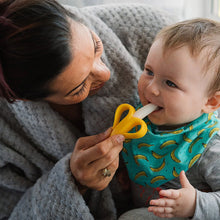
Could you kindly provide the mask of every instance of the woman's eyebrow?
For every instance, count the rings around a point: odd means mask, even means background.
[[[82,82],[70,91],[65,95],[65,97],[72,93],[72,92],[78,88],[82,85],[84,84],[88,77],[88,75]]]

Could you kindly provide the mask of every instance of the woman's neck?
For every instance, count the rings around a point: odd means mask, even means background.
[[[62,116],[67,120],[73,124],[75,126],[82,131],[84,131],[84,126],[82,114],[82,105],[81,103],[77,104],[69,105],[62,105],[51,103],[49,103],[52,109],[59,113]]]

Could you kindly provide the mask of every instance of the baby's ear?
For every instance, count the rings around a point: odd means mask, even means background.
[[[202,110],[205,113],[209,113],[213,112],[219,108],[220,106],[220,91],[218,91],[214,93],[207,101]]]

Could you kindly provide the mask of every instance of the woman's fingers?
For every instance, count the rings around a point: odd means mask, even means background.
[[[78,165],[82,167],[86,166],[97,161],[102,158],[103,163],[100,163],[100,161],[99,161],[100,169],[112,162],[115,157],[115,153],[119,153],[122,149],[123,145],[124,136],[120,135],[114,135],[103,140],[102,138],[97,137],[97,138],[100,142],[96,143],[95,145],[91,146],[90,139],[88,136],[86,142],[84,137],[83,141],[79,140],[80,141],[75,144],[81,146],[76,148],[78,149],[74,149],[74,153],[75,159],[78,159]],[[92,141],[94,143],[93,138]],[[97,165],[96,168],[98,168]],[[94,137],[93,135],[92,138]]]
[[[111,132],[111,128],[104,133],[97,135],[80,138],[77,142],[71,157],[70,164],[71,171],[76,180],[82,185],[99,190],[105,189],[109,183],[114,175],[117,168],[119,164],[119,153],[122,149],[123,145],[124,137],[123,135],[116,135],[109,137]],[[103,169],[106,168],[111,172],[111,176],[103,177]]]
[[[97,190],[102,190],[107,187],[110,182],[115,174],[117,168],[119,164],[119,155],[107,168],[111,173],[111,175],[106,177],[104,176],[103,175],[103,169],[102,169],[97,173],[97,177],[95,179],[94,184],[92,188],[95,188]]]
[[[83,172],[83,176],[91,182],[91,179],[94,178],[98,179],[103,178],[103,169],[106,168],[110,171],[112,176],[113,176],[119,164],[119,154],[122,149],[123,145],[123,142],[124,138],[117,138],[117,136],[113,136],[108,138],[102,142],[92,147],[91,147],[84,151],[84,155],[83,155],[79,164],[83,163],[84,165],[81,166],[81,168],[85,167],[85,171]]]
[[[94,146],[89,148],[85,153],[85,157],[91,157],[92,159],[90,162],[91,164],[92,162],[96,169],[100,168],[104,168],[110,164],[119,154],[123,147],[124,136],[120,135],[115,135],[113,136],[108,138],[102,142]]]
[[[110,136],[112,129],[113,128],[110,128],[108,129],[104,132],[96,135],[88,136],[79,138],[76,143],[75,148],[75,149],[80,150],[86,150],[86,149],[95,145],[101,142]]]
[[[109,183],[112,179],[116,171],[116,168],[114,167],[118,167],[119,161],[119,157],[117,157],[109,166],[107,169],[111,172],[111,175],[105,177],[103,174],[103,169],[99,170],[95,170],[94,173],[91,168],[83,170],[83,168],[79,173],[79,175],[76,175],[75,178],[78,182],[82,183],[80,184],[89,187],[87,188],[92,188],[98,190],[102,190],[107,187]]]

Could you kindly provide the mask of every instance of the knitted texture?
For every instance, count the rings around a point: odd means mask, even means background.
[[[76,219],[88,220],[93,219],[116,219],[116,207],[117,201],[113,201],[112,196],[120,192],[116,185],[112,186],[113,192],[108,188],[100,192],[93,191],[86,202],[78,191],[69,167],[69,160],[77,138],[82,135],[76,128],[57,113],[53,111],[47,103],[39,102],[19,101],[13,104],[9,104],[1,98],[0,103],[0,191],[0,219],[6,217],[10,219]],[[98,6],[79,9],[75,8],[70,8],[86,25],[97,33],[103,41],[104,49],[103,60],[110,69],[111,73],[111,78],[101,90],[96,95],[89,98],[83,102],[83,115],[86,129],[85,133],[89,135],[102,132],[112,125],[114,113],[117,106],[124,101],[133,105],[137,104],[137,81],[142,71],[144,62],[155,34],[164,26],[172,22],[170,17],[159,11],[145,5],[113,5],[111,6]],[[120,202],[123,197],[120,193]]]

